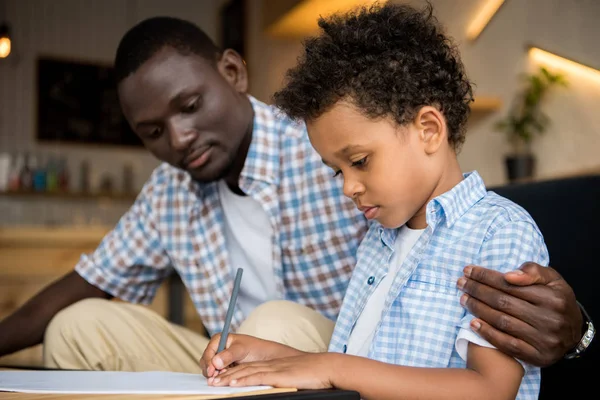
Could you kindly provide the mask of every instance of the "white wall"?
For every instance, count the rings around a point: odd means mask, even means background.
[[[91,162],[93,187],[99,182],[100,172],[112,174],[119,188],[123,163],[130,162],[135,166],[135,187],[140,188],[156,164],[155,160],[143,150],[42,145],[35,142],[35,80],[34,61],[38,54],[93,60],[111,63],[119,40],[126,30],[141,19],[160,14],[182,17],[197,23],[217,41],[219,7],[227,0],[44,0],[0,0],[12,28],[16,59],[12,61],[0,60],[0,151],[22,151],[27,150],[66,154],[70,163],[72,182],[77,182],[79,161],[86,159]],[[534,44],[600,67],[600,47],[596,43],[600,30],[596,22],[600,14],[600,0],[507,0],[490,24],[475,43],[466,43],[464,35],[467,24],[485,0],[432,0],[436,14],[458,42],[470,77],[476,84],[476,94],[502,97],[505,107],[497,112],[472,118],[466,143],[459,157],[464,170],[478,169],[489,186],[505,182],[503,156],[508,149],[503,134],[493,132],[492,125],[507,109],[517,88],[517,75],[533,68],[524,48],[528,44]],[[548,100],[546,111],[554,121],[547,133],[533,145],[539,160],[539,175],[546,176],[571,172],[600,166],[600,112],[600,84],[570,77],[570,89],[557,91]],[[248,0],[248,24],[247,59],[250,76],[251,93],[263,101],[269,101],[271,95],[281,84],[285,71],[294,64],[301,49],[300,41],[270,39],[262,32],[263,0]],[[68,221],[74,205],[56,203],[46,206],[38,201],[16,202],[0,198],[0,224],[10,222]],[[126,208],[126,204],[106,205],[99,211],[95,204],[77,204],[89,220],[115,221]],[[422,4],[422,0],[411,0],[415,4]]]
[[[0,19],[6,18],[12,29],[14,56],[12,60],[0,60],[0,151],[33,151],[45,154],[55,153],[65,155],[68,159],[72,185],[77,188],[79,164],[84,159],[90,162],[92,188],[97,186],[102,174],[110,174],[115,181],[117,189],[121,187],[122,170],[125,163],[132,163],[134,168],[135,186],[139,190],[158,162],[143,149],[132,149],[108,147],[39,144],[35,140],[36,112],[35,60],[38,55],[49,55],[67,58],[96,61],[112,64],[118,42],[127,29],[144,18],[159,15],[166,15],[184,18],[196,23],[206,31],[213,39],[218,40],[219,19],[218,12],[225,0],[104,0],[100,1],[82,0],[2,0],[0,11],[6,9],[6,16],[0,15]],[[52,211],[35,200],[17,202],[0,199],[0,223],[46,221],[53,213],[56,221],[67,221],[70,204],[65,208],[53,201]],[[112,212],[104,212],[108,216],[100,219],[112,223],[126,208],[128,204],[115,204]],[[80,204],[85,213],[97,213],[94,204]]]
[[[600,16],[600,0],[507,0],[475,43],[467,43],[465,36],[466,27],[485,0],[432,0],[434,11],[451,36],[458,42],[469,76],[476,85],[475,94],[500,97],[504,103],[503,109],[490,114],[476,115],[471,119],[466,143],[459,157],[463,171],[477,169],[489,186],[506,183],[503,158],[509,148],[503,135],[493,130],[493,124],[505,114],[518,87],[518,75],[531,70],[536,66],[527,58],[526,45],[533,44],[600,68],[600,47],[596,42],[600,35],[600,28],[597,21]],[[600,84],[568,75],[571,84],[568,90],[558,90],[549,97],[544,109],[553,121],[546,134],[534,143],[533,149],[538,158],[538,175],[543,177],[575,172],[583,169],[600,167],[600,101]],[[254,10],[252,31],[249,37],[251,76],[254,94],[267,102],[281,83],[285,70],[294,64],[300,49],[299,40],[291,41],[268,39],[260,30],[260,11]],[[419,5],[425,4],[420,0],[411,0],[410,4]],[[257,49],[266,49],[265,53],[259,54]]]
[[[224,0],[107,0],[103,1],[69,0],[4,0],[7,18],[11,25],[16,60],[0,62],[0,150],[23,151],[58,152],[67,156],[76,182],[77,178],[77,168],[81,160],[87,159],[91,162],[92,186],[97,185],[101,172],[113,175],[116,181],[120,182],[123,164],[128,161],[134,164],[137,189],[141,186],[157,163],[144,149],[133,150],[122,148],[38,144],[35,139],[35,106],[36,102],[35,73],[35,58],[41,54],[68,58],[112,63],[118,42],[127,29],[144,18],[157,15],[168,15],[189,19],[203,28],[213,39],[217,40],[218,10]]]

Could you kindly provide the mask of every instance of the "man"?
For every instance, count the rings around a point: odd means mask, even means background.
[[[341,180],[334,180],[309,143],[305,129],[247,94],[246,64],[234,50],[220,51],[202,31],[187,21],[161,17],[142,21],[122,38],[115,59],[120,103],[128,122],[150,152],[163,162],[153,173],[133,205],[92,255],[85,255],[72,272],[46,288],[0,324],[0,356],[44,341],[44,357],[46,366],[73,369],[201,371],[197,365],[209,338],[172,324],[147,309],[130,303],[150,303],[161,282],[172,273],[179,273],[210,336],[221,330],[236,268],[246,268],[232,326],[233,330],[283,342],[306,351],[324,350],[331,335],[322,320],[336,318],[355,260],[355,251],[367,227],[367,221],[341,193]],[[519,274],[503,276],[476,266],[457,284],[471,295],[464,304],[481,319],[479,334],[505,353],[537,365],[551,365],[581,340],[582,317],[571,289],[554,270],[529,265]],[[257,306],[273,299],[287,299],[318,311],[309,315],[279,315],[279,324],[266,324],[277,310]],[[542,320],[533,317],[541,314],[553,317]],[[115,296],[126,302],[107,301]]]

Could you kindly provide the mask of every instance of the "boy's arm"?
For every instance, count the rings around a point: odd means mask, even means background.
[[[465,277],[460,280],[461,288],[468,296],[465,305],[471,313],[480,319],[480,328],[477,333],[503,352],[537,366],[546,367],[562,359],[568,351],[572,350],[582,338],[583,317],[577,303],[574,291],[557,271],[549,267],[543,267],[536,263],[527,262],[514,272],[502,273],[477,266],[465,267]],[[531,296],[535,301],[522,302]],[[536,319],[537,315],[544,315],[548,318]]]
[[[339,355],[332,370],[333,374],[331,381],[333,387],[358,391],[364,399],[470,399],[515,399],[523,376],[523,368],[517,361],[496,350],[469,344],[467,369],[449,368],[419,368],[393,365],[357,357]]]
[[[208,382],[216,386],[240,386],[269,385],[277,387],[295,387],[301,389],[310,389],[333,388],[358,391],[364,399],[452,399],[515,399],[523,374],[523,369],[518,362],[494,349],[470,345],[469,349],[468,368],[426,368],[399,366],[364,358],[337,353],[304,354],[299,356],[245,364],[231,368]]]

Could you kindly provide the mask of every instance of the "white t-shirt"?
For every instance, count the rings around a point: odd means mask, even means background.
[[[387,275],[381,280],[369,298],[350,335],[346,353],[364,357],[368,357],[368,352],[374,336],[376,328],[380,320],[384,309],[386,297],[392,285],[396,273],[408,254],[424,231],[424,229],[418,230],[410,229],[405,225],[400,228],[394,244],[394,254],[391,260]]]
[[[267,214],[260,203],[249,196],[239,196],[232,192],[224,181],[219,181],[219,194],[225,217],[225,238],[233,273],[240,267],[244,269],[244,273],[240,286],[237,303],[246,317],[261,303],[277,298],[276,284],[273,270],[272,247],[272,239],[273,231]]]

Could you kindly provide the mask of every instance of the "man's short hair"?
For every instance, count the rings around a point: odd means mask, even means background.
[[[191,22],[173,17],[159,16],[146,19],[131,28],[123,37],[120,42],[116,53],[114,65],[118,84],[131,74],[135,73],[138,68],[163,48],[170,47],[185,55],[196,54],[214,63],[216,60],[220,50],[204,31]]]

